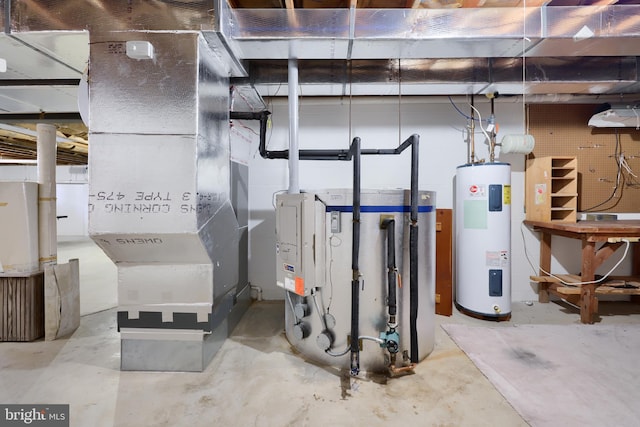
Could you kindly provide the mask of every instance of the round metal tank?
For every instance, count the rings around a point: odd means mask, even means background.
[[[511,312],[511,206],[510,165],[506,163],[487,163],[483,164],[465,164],[457,168],[455,221],[456,235],[456,306],[462,311],[472,315],[499,319],[509,317]]]
[[[352,192],[348,190],[323,190],[315,193],[315,201],[320,207],[316,216],[316,232],[314,236],[315,286],[303,294],[285,290],[285,311],[286,335],[291,344],[305,357],[319,363],[342,369],[349,368],[350,358],[348,350],[351,330],[352,254]],[[359,304],[360,370],[368,372],[386,372],[390,363],[390,352],[374,340],[383,332],[388,331],[387,231],[381,228],[381,220],[394,219],[396,262],[399,279],[397,286],[397,328],[399,347],[395,367],[403,366],[403,354],[410,355],[409,235],[410,221],[410,192],[406,190],[362,190],[361,197],[359,267],[361,276]],[[418,356],[421,361],[434,349],[435,316],[435,192],[420,191],[419,195],[418,214],[418,313],[417,321]]]

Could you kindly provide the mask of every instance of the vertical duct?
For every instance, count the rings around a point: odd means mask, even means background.
[[[289,112],[289,157],[288,161],[289,169],[289,193],[300,193],[299,182],[299,150],[298,139],[299,117],[298,82],[298,64],[297,59],[292,57],[288,62],[288,90]]]
[[[39,191],[38,201],[39,213],[38,219],[39,259],[40,269],[43,269],[45,265],[57,263],[57,235],[56,212],[56,130],[55,126],[46,124],[37,124],[37,176]]]
[[[229,144],[229,73],[225,63],[199,32],[137,32],[116,31],[91,34],[90,69],[90,136],[93,148],[89,154],[90,184],[89,229],[91,237],[118,266],[118,326],[121,338],[121,369],[129,370],[202,371],[220,347],[248,304],[249,288],[246,282],[246,255],[244,238],[247,214],[244,187],[239,181],[247,173],[231,160]],[[138,47],[146,48],[140,56]]]

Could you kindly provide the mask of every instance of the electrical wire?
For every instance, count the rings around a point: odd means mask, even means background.
[[[454,102],[450,95],[448,98],[451,104],[458,113],[468,120],[472,120],[472,117],[471,117],[467,115],[462,111],[457,106]],[[479,119],[477,119],[473,118],[474,121],[479,121]]]
[[[325,350],[325,353],[333,357],[340,357],[345,355],[350,352],[350,347],[347,347],[343,352],[339,353],[334,353],[329,349]]]
[[[470,107],[476,112],[478,116],[479,126],[482,131],[482,132],[489,142],[491,139],[486,131],[482,125],[482,118],[480,113],[477,108],[476,109],[473,105],[469,104]]]
[[[379,344],[384,344],[385,342],[386,341],[380,338],[369,336],[359,336],[358,338],[362,340],[370,340],[375,342]],[[344,351],[340,353],[334,353],[329,350],[331,349],[325,350],[326,351],[324,352],[333,357],[338,357],[343,356],[350,352],[350,347],[346,347],[348,348]]]
[[[627,158],[622,154],[620,157],[619,162],[625,172],[623,172],[624,176],[623,178],[624,182],[624,186],[632,188],[636,188],[640,187],[640,182],[638,181],[638,177],[633,171],[631,167],[627,162]]]
[[[257,136],[260,136],[259,132],[258,132],[245,124],[240,120],[238,119],[232,119],[231,127],[233,127],[237,124],[238,126],[247,130]]]
[[[327,305],[327,313],[330,313],[330,308],[332,303],[333,293],[333,282],[332,278],[333,272],[333,261],[334,263],[333,254],[333,247],[337,247],[342,244],[342,240],[337,235],[332,234],[329,239],[330,256],[329,273],[329,280],[330,290],[329,301]],[[333,239],[337,239],[338,243],[335,245],[332,243]]]
[[[556,279],[563,284],[572,287],[576,287],[580,285],[596,284],[601,282],[608,278],[613,272],[622,262],[626,257],[628,253],[630,246],[630,241],[626,239],[622,239],[620,240],[626,243],[624,252],[622,256],[618,261],[604,276],[597,280],[592,281],[578,282],[567,282],[555,275],[539,267],[539,271],[537,271],[532,262],[529,255],[526,245],[525,237],[523,229],[524,227],[524,223],[521,223],[521,233],[523,245],[525,256],[535,275],[537,275],[541,272],[547,275]]]
[[[275,211],[276,208],[276,197],[278,194],[282,194],[287,192],[287,190],[278,190],[272,193],[272,205]]]
[[[620,161],[619,161],[621,165],[627,172],[627,173],[635,178],[639,178],[635,175],[629,165],[624,156],[624,154],[621,154],[620,159]]]
[[[295,323],[296,325],[300,323],[300,321],[296,318],[295,311],[293,304],[291,300],[290,293],[289,291],[285,289],[285,295],[288,302],[290,306],[292,314],[296,321]]]
[[[317,312],[321,323],[326,331],[327,330],[329,329],[324,314],[324,310],[321,310],[316,298],[316,294],[317,294],[316,288],[311,289],[311,295]]]
[[[359,339],[373,341],[379,344],[384,344],[385,342],[386,341],[382,339],[377,337],[369,336],[359,336]]]
[[[596,205],[582,210],[582,212],[591,212],[596,209],[606,204],[610,201],[615,197],[620,186],[622,175],[622,166],[619,159],[622,154],[622,150],[620,142],[620,137],[617,128],[615,132],[616,144],[614,154],[614,158],[616,159],[616,163],[618,167],[615,186],[611,194],[607,199],[600,203]],[[621,192],[619,197],[614,205],[604,210],[610,209],[616,206],[619,202],[622,195]]]

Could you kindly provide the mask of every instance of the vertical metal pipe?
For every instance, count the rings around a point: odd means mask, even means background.
[[[37,176],[39,193],[38,200],[39,213],[38,218],[39,225],[38,229],[39,243],[39,262],[41,270],[46,265],[57,263],[56,184],[56,127],[48,124],[37,124]]]
[[[300,193],[299,182],[299,146],[298,141],[299,119],[298,79],[298,65],[297,58],[290,57],[288,61],[288,94],[289,116],[289,154],[288,158],[289,174],[289,186],[288,193]]]
[[[11,32],[11,1],[7,1],[6,3],[5,1],[4,9],[5,13],[3,17],[2,17],[4,24],[4,33],[6,34],[10,34]]]
[[[475,96],[471,95],[471,101],[470,106],[471,104],[470,119],[470,133],[469,137],[471,154],[470,155],[470,163],[475,163],[475,125],[475,115],[473,106],[474,104],[474,97]]]
[[[353,156],[353,217],[352,240],[352,283],[351,337],[350,349],[351,353],[351,364],[350,368],[351,375],[357,375],[359,372],[359,299],[360,283],[359,260],[360,232],[360,196],[361,186],[360,177],[361,173],[360,168],[361,153],[360,142],[360,138],[356,137],[353,141],[350,151]]]
[[[418,238],[418,176],[419,146],[419,136],[415,134],[412,137],[411,168],[411,185],[410,192],[411,196],[410,231],[409,253],[410,259],[410,320],[411,362],[415,363],[419,362],[417,323],[419,290],[418,287],[418,259],[419,255]]]
[[[490,144],[490,162],[494,163],[495,159],[496,133],[495,114],[494,99],[493,96],[490,100],[491,113],[490,116],[490,122],[493,126],[489,135],[490,137],[489,146]]]

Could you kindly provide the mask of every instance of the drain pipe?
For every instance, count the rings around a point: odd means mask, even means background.
[[[40,269],[44,270],[45,265],[57,264],[56,184],[56,127],[49,124],[37,124],[37,168],[38,194],[38,211],[39,261]]]
[[[491,113],[488,122],[491,129],[489,134],[490,138],[489,142],[490,148],[490,161],[492,164],[495,160],[495,156],[496,138],[497,131],[495,121],[495,113],[494,100],[495,96],[490,97],[490,103]]]
[[[351,341],[350,345],[351,359],[350,372],[352,376],[358,375],[359,371],[359,299],[360,283],[359,260],[360,232],[360,194],[361,190],[360,173],[360,137],[355,137],[350,148],[350,153],[353,157],[353,205],[352,248],[352,296],[351,319]]]
[[[300,192],[299,183],[299,147],[298,140],[299,118],[298,80],[298,63],[296,58],[291,57],[288,61],[288,94],[289,116],[289,157],[288,161],[289,171],[289,186],[288,193],[292,194]]]

